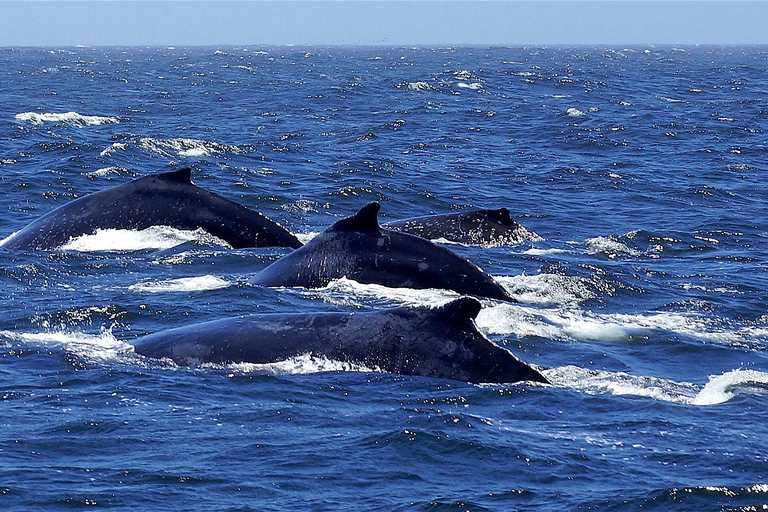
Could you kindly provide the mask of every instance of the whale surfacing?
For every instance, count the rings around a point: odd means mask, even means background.
[[[195,186],[191,181],[191,168],[185,169],[147,176],[118,186],[79,198],[52,211],[36,220],[6,240],[2,247],[20,250],[51,250],[60,247],[73,238],[83,235],[92,234],[98,229],[123,229],[140,230],[155,226],[169,226],[177,229],[190,230],[201,228],[212,235],[222,239],[235,248],[277,246],[297,248],[303,244],[283,227],[257,212],[214,193]]]
[[[383,228],[378,225],[379,203],[374,202],[365,206],[355,215],[338,221],[302,247],[274,262],[250,279],[249,284],[273,287],[297,287],[316,288],[326,286],[330,281],[344,277],[366,284],[423,289],[428,288],[438,288],[456,291],[460,294],[509,301],[514,301],[508,292],[478,267],[450,250],[420,237]]]
[[[384,226],[388,229],[410,233],[431,240],[442,239],[468,245],[512,245],[520,243],[526,240],[541,240],[537,234],[527,230],[520,224],[511,218],[508,208],[474,210],[447,214],[424,216],[390,222]]]
[[[510,383],[523,381],[548,382],[542,374],[516,358],[510,351],[494,344],[477,329],[474,320],[481,308],[479,301],[470,297],[462,297],[438,308],[417,307],[388,309],[366,312],[341,313],[287,314],[271,313],[211,321],[163,331],[141,337],[134,342],[136,353],[153,358],[168,358],[181,365],[192,365],[204,363],[272,363],[307,354],[399,374],[441,378],[476,383]]]

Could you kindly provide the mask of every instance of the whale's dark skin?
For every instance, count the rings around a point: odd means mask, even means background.
[[[300,248],[276,261],[251,278],[249,284],[273,287],[297,287],[316,288],[325,286],[332,280],[344,277],[366,284],[378,284],[390,287],[427,288],[437,288],[453,290],[461,294],[508,301],[515,301],[500,285],[475,265],[446,248],[437,245],[423,238],[382,228],[378,224],[379,203],[373,202],[362,208],[356,215],[340,220]]]
[[[261,214],[219,195],[195,186],[191,181],[191,169],[185,168],[180,170],[147,176],[130,182],[77,199],[54,210],[36,220],[11,237],[3,244],[4,248],[22,250],[51,250],[62,246],[72,238],[87,234],[92,234],[98,229],[143,229],[159,225],[188,230],[201,228],[236,248],[275,246],[297,248],[302,245],[298,239],[284,228]]]
[[[474,319],[482,307],[475,298],[463,297],[439,308],[398,308],[366,312],[344,313],[286,314],[272,313],[217,320],[163,331],[138,338],[134,343],[136,353],[153,358],[168,358],[181,365],[194,365],[204,363],[272,363],[307,354],[399,374],[441,378],[476,383],[509,383],[523,381],[548,382],[541,373],[520,361],[509,351],[494,344],[477,329]]]
[[[525,240],[530,233],[511,217],[508,208],[474,210],[456,213],[418,217],[396,221],[385,224],[388,229],[405,232],[431,240],[440,239],[469,245],[474,244],[485,244],[504,245],[515,244]]]

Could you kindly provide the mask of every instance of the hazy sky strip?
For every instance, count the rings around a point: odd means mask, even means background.
[[[314,1],[102,1],[98,2],[53,0],[36,2],[0,1],[0,46],[143,45],[240,45],[255,44],[278,45],[514,45],[537,44],[557,45],[580,44],[768,44],[768,1],[514,1],[508,2],[486,1]]]

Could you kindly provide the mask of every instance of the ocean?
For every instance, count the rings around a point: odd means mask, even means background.
[[[473,245],[439,242],[493,275],[519,302],[485,300],[476,324],[490,339],[542,371],[552,385],[465,382],[390,374],[308,355],[267,365],[240,364],[182,367],[136,355],[131,342],[145,333],[243,314],[374,310],[390,307],[443,304],[457,297],[452,291],[389,288],[340,279],[321,289],[269,289],[247,284],[256,272],[290,251],[282,248],[241,249],[180,245],[207,235],[160,226],[142,231],[101,231],[51,251],[0,250],[0,429],[0,506],[5,510],[343,511],[690,510],[756,511],[768,509],[768,197],[768,47],[265,47],[3,48],[0,57],[0,239],[5,239],[38,217],[72,200],[147,175],[191,166],[194,183],[261,212],[306,240],[372,201],[380,201],[382,221],[477,208],[506,208],[532,235],[516,244]]]

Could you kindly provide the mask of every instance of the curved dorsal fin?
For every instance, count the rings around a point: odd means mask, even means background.
[[[438,315],[445,320],[457,324],[463,324],[476,318],[482,308],[481,303],[476,299],[472,297],[462,297],[442,306],[439,310]]]
[[[192,169],[190,167],[186,167],[181,169],[176,170],[157,174],[155,177],[159,179],[180,183],[191,183],[191,173]]]
[[[345,218],[336,222],[331,228],[335,230],[360,231],[377,231],[381,228],[378,223],[378,213],[381,205],[377,202],[372,202],[362,208],[353,216]]]

